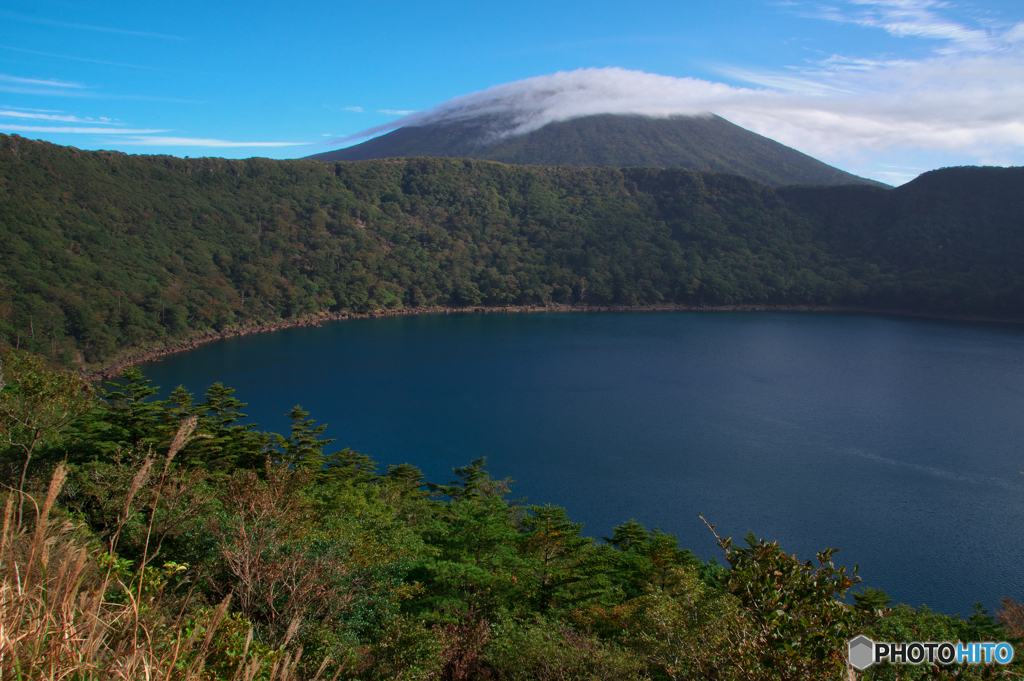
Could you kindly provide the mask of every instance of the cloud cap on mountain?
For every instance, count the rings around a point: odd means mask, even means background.
[[[869,152],[909,150],[925,153],[939,150],[964,154],[979,162],[1009,165],[1024,162],[1024,72],[1024,52],[1016,42],[999,52],[884,63],[852,64],[838,57],[790,74],[728,71],[735,80],[757,83],[758,87],[743,87],[687,77],[680,78],[618,68],[590,68],[545,75],[496,86],[460,97],[334,142],[349,143],[373,137],[398,128],[480,119],[490,139],[528,133],[549,123],[598,114],[621,114],[660,117],[717,114],[743,127],[829,162],[854,159]]]

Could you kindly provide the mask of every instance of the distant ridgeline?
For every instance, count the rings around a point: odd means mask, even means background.
[[[894,191],[870,186],[799,186],[776,189],[736,175],[678,169],[529,167],[470,160],[423,159],[347,162],[197,159],[90,152],[0,134],[0,348],[18,346],[65,363],[101,363],[122,352],[201,331],[343,310],[357,312],[419,306],[498,306],[518,304],[651,305],[810,304],[1021,319],[1024,315],[1024,169],[954,168],[931,172]]]

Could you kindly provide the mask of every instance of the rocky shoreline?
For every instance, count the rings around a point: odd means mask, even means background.
[[[117,358],[97,370],[81,370],[80,377],[93,382],[118,376],[126,367],[143,362],[156,360],[164,356],[195,349],[205,343],[234,337],[300,327],[319,327],[323,322],[412,315],[465,313],[508,314],[565,312],[809,312],[844,312],[922,317],[954,321],[1024,323],[1024,319],[1006,319],[945,315],[900,311],[830,306],[755,305],[749,304],[710,306],[698,306],[674,304],[641,306],[609,305],[590,306],[557,304],[548,306],[515,306],[487,307],[483,306],[447,307],[440,306],[373,311],[368,313],[338,312],[326,312],[295,319],[239,326],[221,331],[208,331],[159,347],[146,349]]]

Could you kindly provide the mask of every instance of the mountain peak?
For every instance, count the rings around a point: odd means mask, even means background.
[[[714,114],[698,113],[689,115],[603,114],[577,116],[543,122],[556,107],[538,108],[535,102],[518,101],[516,107],[497,109],[493,100],[486,100],[485,105],[457,107],[409,118],[406,125],[358,145],[308,157],[325,161],[344,161],[413,156],[470,158],[525,165],[616,166],[678,167],[740,174],[768,185],[817,184],[826,185],[855,184],[885,185],[841,171],[809,156],[733,124]]]

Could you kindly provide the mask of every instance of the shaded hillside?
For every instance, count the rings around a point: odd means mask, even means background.
[[[855,276],[875,281],[864,302],[953,313],[969,309],[1022,314],[1020,284],[1024,239],[1024,168],[958,167],[928,172],[895,190],[887,191],[866,187],[789,187],[778,190],[789,206],[810,218],[815,226],[815,240]]]
[[[1024,273],[1011,265],[1024,257],[1013,187],[1024,187],[1020,169],[953,169],[930,174],[891,192],[868,187],[805,187],[777,190],[736,175],[678,169],[527,167],[466,160],[428,159],[326,163],[311,161],[187,159],[90,152],[0,135],[0,348],[15,346],[50,356],[61,363],[103,362],[120,353],[202,332],[338,311],[358,312],[428,306],[730,304],[839,305],[1019,318],[1024,315]],[[1001,187],[1002,194],[974,194],[980,186]]]
[[[361,160],[415,156],[473,158],[524,165],[603,167],[676,167],[738,174],[774,186],[797,184],[835,185],[840,184],[880,184],[839,170],[802,153],[735,125],[718,116],[657,118],[605,114],[552,123],[530,133],[489,141],[491,120],[485,119],[402,128],[352,147],[309,157],[324,161]]]

